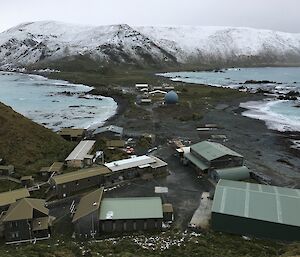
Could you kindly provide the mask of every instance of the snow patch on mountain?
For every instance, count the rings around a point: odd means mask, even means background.
[[[191,27],[187,26],[161,27],[131,27],[125,24],[105,26],[90,26],[76,25],[52,21],[24,23],[0,33],[0,66],[4,67],[11,66],[25,66],[43,61],[50,61],[71,56],[87,55],[91,58],[104,64],[108,63],[149,65],[160,65],[181,63],[186,64],[191,63],[205,64],[218,61],[245,60],[252,57],[257,57],[270,64],[278,62],[287,63],[300,62],[300,34],[295,34],[247,28],[219,27]]]

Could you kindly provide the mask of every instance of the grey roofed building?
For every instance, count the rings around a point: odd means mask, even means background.
[[[240,157],[242,157],[243,156],[225,146],[219,143],[207,141],[202,141],[202,142],[195,144],[191,146],[191,150],[201,154],[205,159],[210,161],[221,157],[225,155],[230,155]]]
[[[83,140],[85,141],[81,141],[70,154],[65,160],[65,161],[69,167],[83,167],[85,159],[90,159],[90,154],[92,151],[96,142],[97,141],[91,140]]]
[[[95,141],[91,140],[84,140],[86,141],[81,141],[70,154],[65,160],[67,161],[74,160],[84,160],[85,156],[88,155],[88,154],[93,147],[95,143]]]
[[[216,181],[217,183],[220,179],[233,180],[238,181],[242,180],[246,180],[250,178],[250,170],[245,166],[241,166],[239,167],[234,167],[222,169],[217,169],[212,171],[210,175],[212,179]]]
[[[283,240],[300,240],[300,190],[273,186],[226,180],[220,180],[217,185],[214,197],[212,209],[212,228],[218,231],[267,238],[271,238]]]
[[[108,125],[110,126],[106,126],[98,128],[93,132],[93,135],[97,135],[107,132],[109,132],[118,136],[121,137],[123,136],[123,129],[124,128],[113,125]]]

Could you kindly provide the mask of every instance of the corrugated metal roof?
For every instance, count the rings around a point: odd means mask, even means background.
[[[208,166],[205,164],[192,154],[188,152],[186,152],[185,154],[184,152],[184,157],[194,164],[196,166],[201,170],[204,171],[208,169]]]
[[[191,146],[191,149],[196,152],[207,160],[210,161],[221,157],[226,155],[230,155],[240,157],[242,157],[243,156],[234,151],[221,144],[215,142],[203,141],[201,142],[200,142]]]
[[[128,219],[141,219],[158,218],[162,218],[163,216],[162,202],[160,197],[134,197],[132,198],[106,198],[102,200],[100,208],[100,220],[107,220]]]
[[[217,174],[219,179],[236,180],[242,180],[249,179],[250,177],[250,170],[245,166],[239,166],[241,167],[236,167],[221,169],[216,169],[215,171]]]
[[[155,159],[145,155],[141,156],[125,159],[108,163],[107,163],[104,165],[112,171],[115,172],[120,170],[124,170],[149,164],[156,162],[156,160]]]
[[[68,128],[65,128],[61,129],[58,133],[59,135],[64,136],[79,137],[81,137],[85,131],[85,129],[78,129]]]
[[[106,141],[106,146],[109,147],[124,147],[125,145],[125,141],[123,140],[110,140]]]
[[[65,161],[76,160],[84,160],[85,156],[90,152],[94,145],[96,141],[92,140],[83,140],[85,141],[81,141],[70,154],[66,159]]]
[[[55,162],[50,166],[49,171],[50,172],[59,172],[63,169],[63,165],[65,165],[61,162]]]
[[[6,214],[3,219],[4,222],[11,221],[27,219],[32,219],[33,217],[33,210],[36,210],[46,215],[48,215],[49,211],[45,206],[45,200],[39,199],[28,198],[24,198],[10,205],[10,206]]]
[[[17,200],[30,196],[28,189],[24,188],[20,189],[19,189],[2,193],[0,193],[0,206],[3,206],[14,203]]]
[[[158,168],[167,166],[168,164],[162,160],[157,157],[153,156],[150,157],[156,161],[152,163],[150,163],[151,168],[155,169]]]
[[[74,172],[71,172],[60,175],[54,176],[51,178],[54,183],[57,184],[62,184],[70,182],[87,178],[102,175],[107,174],[111,172],[108,168],[102,166],[100,167],[95,167],[86,169],[82,169]]]
[[[266,185],[256,184],[226,180],[220,180],[217,185],[213,201],[212,212],[236,216],[259,220],[267,221],[275,223],[285,224],[295,226],[300,226],[300,190]]]
[[[104,188],[102,187],[82,197],[76,209],[76,211],[73,217],[72,223],[73,222],[74,222],[81,218],[86,216],[95,211],[100,207],[100,203],[102,199]]]
[[[121,127],[116,126],[112,125],[108,125],[110,126],[101,127],[96,129],[93,133],[94,135],[99,134],[105,132],[112,132],[118,134],[123,134],[123,128]]]

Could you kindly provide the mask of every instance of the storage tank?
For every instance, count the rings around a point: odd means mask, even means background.
[[[173,91],[168,92],[165,96],[165,103],[168,104],[174,104],[178,103],[179,98],[176,92],[172,90]]]

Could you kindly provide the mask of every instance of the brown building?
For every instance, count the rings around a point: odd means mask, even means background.
[[[105,181],[105,176],[111,172],[108,168],[101,166],[103,167],[96,167],[85,169],[83,169],[73,172],[66,173],[61,175],[54,176],[49,180],[59,198],[67,197],[79,191],[93,187],[103,185]]]
[[[106,146],[109,148],[124,148],[125,146],[125,141],[123,140],[107,140],[106,142]]]
[[[100,188],[82,197],[79,203],[76,208],[76,211],[73,217],[72,222],[73,223],[76,237],[90,237],[94,238],[95,236],[99,235],[99,209],[100,205],[103,195],[104,188]]]
[[[30,195],[29,191],[25,188],[21,188],[23,189],[19,189],[0,193],[0,212],[5,211],[9,208],[10,204],[14,203],[18,200],[24,198],[29,197]],[[2,217],[2,214],[1,215]]]
[[[12,174],[14,171],[14,166],[12,165],[5,165],[7,166],[3,165],[0,165],[0,175],[4,176],[8,176]]]
[[[65,163],[59,162],[55,162],[49,167],[42,167],[39,172],[40,175],[45,178],[51,178],[49,177],[53,174],[58,175],[62,173],[63,172],[64,164]]]
[[[143,178],[150,174],[152,178],[158,176],[167,175],[167,163],[154,156],[140,156],[137,157],[121,160],[105,164],[105,166],[101,166],[78,170],[78,171],[66,173],[61,175],[53,176],[50,180],[50,182],[56,192],[57,196],[61,198],[69,196],[74,193],[85,189],[97,186],[109,186],[137,178]]]
[[[33,242],[39,240],[46,239],[50,237],[50,225],[49,210],[45,206],[45,201],[40,199],[24,198],[10,205],[10,207],[2,218],[1,221],[4,227],[4,233],[5,239],[7,243]]]
[[[85,130],[86,129],[80,129],[66,128],[62,128],[58,133],[60,136],[69,141],[79,141],[83,139],[84,138]]]
[[[24,176],[20,178],[21,184],[25,187],[29,187],[33,185],[34,183],[34,178],[31,176]]]
[[[174,220],[174,213],[172,204],[168,203],[164,204],[163,205],[163,220],[167,222],[170,222]]]

